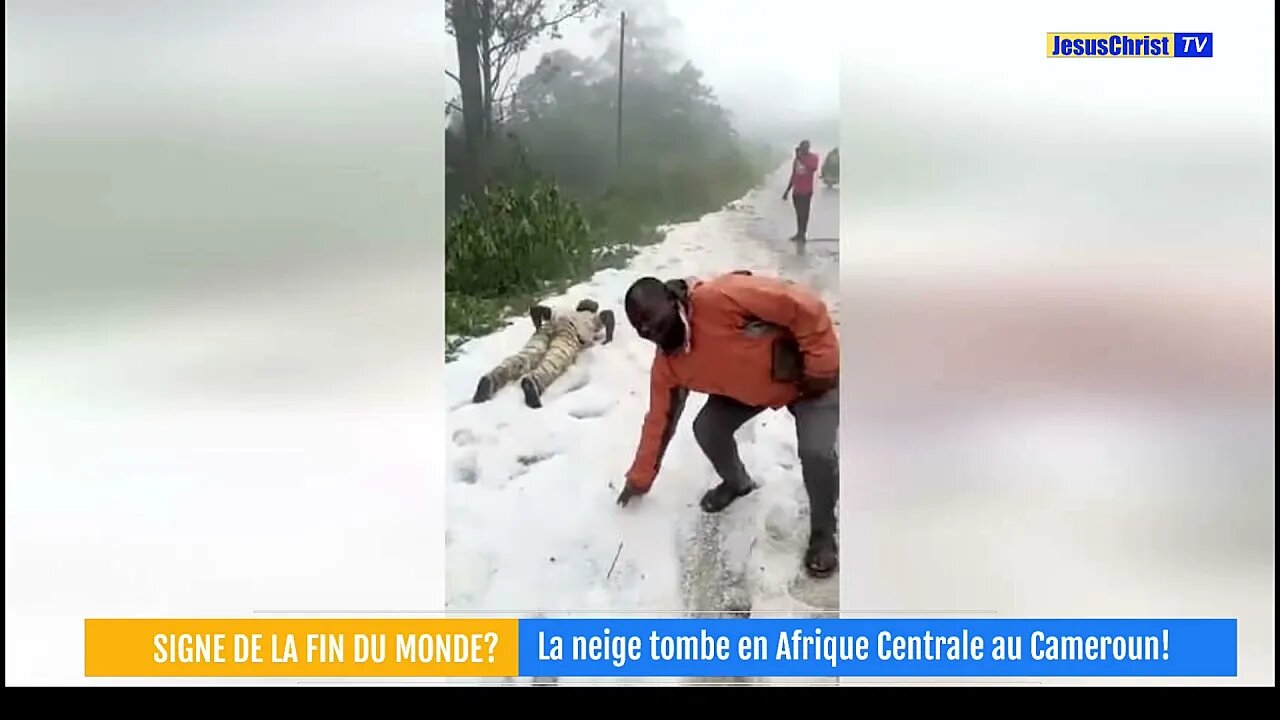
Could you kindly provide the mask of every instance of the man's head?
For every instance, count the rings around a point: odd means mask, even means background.
[[[808,153],[810,149],[810,142],[807,140],[802,140],[797,147],[797,155],[803,155]]]
[[[644,277],[633,283],[626,293],[624,304],[629,321],[639,336],[654,343],[667,352],[672,352],[683,346],[685,341],[685,326],[680,316],[679,300],[675,292],[665,283],[653,277]]]

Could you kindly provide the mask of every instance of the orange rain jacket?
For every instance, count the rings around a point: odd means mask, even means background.
[[[687,348],[669,355],[658,349],[651,367],[650,405],[644,420],[636,456],[625,477],[633,493],[645,494],[653,484],[668,445],[677,426],[689,391],[727,396],[747,405],[779,409],[801,399],[800,378],[839,378],[839,340],[824,302],[811,292],[789,281],[753,275],[740,271],[705,280],[687,279],[686,309],[689,328]]]

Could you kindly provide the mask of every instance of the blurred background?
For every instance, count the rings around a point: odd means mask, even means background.
[[[443,143],[436,129],[443,95],[442,3],[393,0],[369,4],[318,0],[183,2],[41,0],[6,3],[6,270],[7,296],[6,441],[6,680],[14,682],[82,682],[81,633],[84,616],[238,615],[263,612],[430,612],[443,605],[443,520],[439,516],[443,403],[436,380],[442,367]]]
[[[1274,684],[1274,220],[1273,9],[1264,3],[986,3],[928,6],[929,24],[918,23],[921,6],[855,5],[847,20],[858,40],[845,44],[842,131],[847,178],[842,197],[842,294],[844,363],[843,608],[849,612],[969,613],[1014,616],[1210,616],[1240,618],[1240,682]],[[1214,59],[1052,61],[1044,56],[1045,32],[1134,30],[1214,32]]]

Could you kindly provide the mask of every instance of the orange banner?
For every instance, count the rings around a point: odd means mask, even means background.
[[[515,677],[518,673],[518,622],[514,619],[89,619],[85,621],[85,676],[92,677]]]

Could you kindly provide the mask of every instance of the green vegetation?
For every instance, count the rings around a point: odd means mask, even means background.
[[[598,58],[581,57],[560,49],[545,55],[529,74],[504,81],[513,89],[499,98],[493,72],[507,65],[482,50],[501,45],[501,33],[522,38],[510,25],[481,23],[469,28],[457,21],[466,12],[514,12],[511,6],[532,6],[553,15],[544,2],[495,2],[453,0],[448,18],[458,43],[472,42],[492,25],[498,42],[479,42],[478,72],[459,71],[460,100],[450,103],[451,123],[446,133],[447,172],[446,329],[453,338],[449,354],[464,340],[500,327],[506,317],[523,314],[532,300],[560,290],[603,267],[620,266],[640,246],[660,239],[656,226],[698,218],[745,194],[780,160],[776,152],[741,139],[696,67],[675,57],[663,44],[666,17],[628,13],[622,87],[622,142],[619,150],[617,128],[619,34],[616,14],[604,21],[597,36],[610,38]],[[596,4],[577,0],[565,3],[570,11],[589,12]],[[466,121],[467,98],[483,115],[478,121]]]

